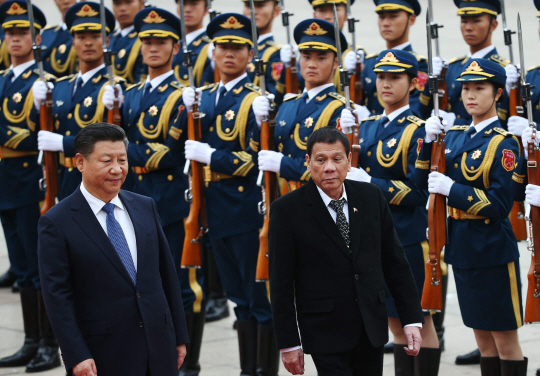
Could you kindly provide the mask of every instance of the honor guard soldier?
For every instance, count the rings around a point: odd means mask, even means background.
[[[175,123],[184,107],[182,96],[184,86],[177,81],[172,68],[172,57],[180,51],[180,20],[173,14],[163,9],[151,7],[138,12],[134,20],[135,30],[141,42],[141,50],[144,64],[148,67],[148,75],[144,81],[129,88],[126,92],[122,115],[124,127],[130,141],[128,149],[128,162],[135,177],[131,191],[153,198],[156,204],[161,223],[171,251],[182,290],[182,295],[190,342],[187,346],[188,351],[180,372],[181,376],[194,376],[200,373],[199,357],[205,319],[202,285],[202,270],[193,268],[186,269],[180,268],[184,238],[184,219],[189,215],[189,205],[183,198],[183,193],[188,187],[188,181],[183,172],[185,161],[183,155],[176,155],[171,152],[169,144],[179,139],[181,132]]]
[[[417,116],[424,118],[430,117],[432,105],[426,84],[428,81],[428,66],[426,57],[416,54],[413,50],[409,37],[410,29],[415,23],[417,17],[421,12],[421,7],[418,0],[374,0],[376,6],[375,10],[378,15],[378,22],[380,35],[386,41],[387,49],[401,50],[413,53],[417,59],[418,63],[418,73],[416,90],[410,96],[409,100],[412,112]],[[378,63],[378,54],[374,54],[366,56],[363,72],[363,87],[365,104],[372,114],[381,114],[384,110],[384,101],[378,96],[376,84],[377,72],[373,69],[374,65]]]
[[[44,308],[38,268],[37,239],[37,224],[40,217],[40,202],[44,197],[39,188],[39,181],[42,176],[41,168],[38,164],[37,132],[40,125],[31,90],[33,84],[39,77],[39,70],[33,56],[32,46],[31,25],[26,1],[17,0],[4,2],[0,7],[0,23],[5,33],[5,44],[12,64],[9,69],[0,73],[0,99],[4,106],[0,114],[0,179],[3,183],[0,187],[0,216],[10,261],[20,287],[20,292],[25,338],[23,346],[13,355],[0,359],[0,367],[15,367],[26,366],[26,372],[38,372],[61,366],[57,343]],[[40,31],[46,26],[45,15],[33,5],[34,24],[37,46],[41,41]],[[46,74],[44,78],[54,80],[53,76]]]
[[[417,187],[415,177],[415,163],[425,135],[424,121],[415,116],[410,105],[410,93],[416,91],[419,65],[417,57],[413,53],[400,49],[390,49],[381,52],[371,66],[376,78],[377,97],[384,103],[384,112],[361,121],[359,138],[360,148],[358,159],[358,166],[353,166],[346,179],[373,183],[378,186],[389,204],[397,234],[405,250],[416,284],[419,296],[421,296],[425,277],[425,266],[424,255],[429,249],[426,233],[428,224],[426,207],[428,192]],[[394,336],[393,352],[396,375],[408,376],[416,375],[437,376],[441,352],[433,321],[429,312],[424,313],[425,323],[421,331],[423,340],[420,353],[414,358],[406,354],[402,349],[407,346],[407,340],[404,334],[394,300],[388,290],[389,297],[386,301],[389,319],[389,326]],[[350,111],[344,108],[341,114],[341,126],[344,131],[354,126],[355,120]]]
[[[49,26],[42,31],[42,44],[44,51],[42,54],[44,69],[58,78],[64,77],[72,74],[76,72],[77,57],[74,49],[72,49],[72,36],[65,23],[65,15],[68,9],[77,2],[75,0],[70,0],[66,1],[56,1],[56,4],[62,16],[62,20],[61,24]]]
[[[0,29],[0,69],[8,69],[10,66],[10,59],[9,54],[7,50],[7,48],[4,43],[5,35],[4,29]]]
[[[338,67],[337,50],[333,24],[319,19],[308,19],[299,23],[294,30],[294,37],[300,52],[299,62],[301,71],[305,77],[305,86],[303,94],[286,99],[280,108],[276,117],[275,142],[277,151],[259,151],[259,169],[279,173],[281,177],[287,180],[289,184],[289,189],[294,189],[308,181],[310,177],[305,160],[307,139],[313,131],[326,126],[338,127],[342,108],[347,104],[345,98],[338,93],[333,82],[334,72]],[[268,114],[268,101],[257,99],[253,106],[257,116],[261,119]],[[340,32],[341,45],[347,46],[345,36]]]
[[[76,52],[80,70],[77,74],[71,75],[58,80],[53,90],[53,107],[52,111],[56,132],[40,131],[38,135],[38,149],[48,151],[59,152],[59,186],[58,199],[61,200],[73,193],[81,181],[81,174],[75,166],[74,140],[79,130],[90,124],[104,121],[107,117],[106,107],[102,104],[102,98],[110,81],[103,60],[103,55],[99,4],[94,2],[80,2],[71,7],[67,12],[65,18],[67,27],[73,36],[73,47]],[[37,104],[44,100],[47,89],[43,83],[37,82],[32,89]],[[105,27],[107,35],[113,30],[115,22],[112,12],[105,8],[106,23]],[[116,86],[121,97],[122,93],[121,85]],[[125,82],[120,78],[115,78],[115,82]]]
[[[523,325],[519,255],[516,239],[508,217],[514,201],[514,185],[520,152],[520,146],[516,137],[502,128],[495,103],[504,94],[506,82],[506,71],[499,63],[489,59],[472,58],[457,79],[462,86],[461,95],[464,107],[472,118],[470,126],[453,126],[448,132],[445,138],[446,175],[430,171],[432,143],[445,128],[439,117],[430,117],[426,123],[426,136],[416,163],[418,184],[422,187],[428,187],[429,192],[447,196],[449,213],[447,243],[445,249],[445,261],[452,265],[463,323],[473,329],[481,354],[480,362],[482,375],[526,375],[527,364],[518,341],[517,329]]]
[[[187,33],[186,38],[189,50],[192,51],[194,63],[193,72],[196,87],[199,87],[214,83],[214,72],[211,66],[211,60],[209,57],[209,45],[211,42],[207,35],[206,30],[203,24],[204,16],[208,14],[208,6],[206,0],[184,0],[184,8],[186,28]],[[185,86],[189,85],[188,69],[183,65],[184,61],[184,57],[183,53],[179,53],[173,57],[173,67],[177,81]],[[180,7],[177,0],[177,12],[180,16]]]
[[[221,78],[221,82],[198,89],[200,101],[199,110],[206,115],[200,119],[202,134],[201,141],[189,140],[185,142],[185,158],[205,164],[205,196],[209,238],[227,296],[236,304],[235,309],[242,375],[267,375],[278,376],[279,354],[276,348],[273,331],[271,310],[266,284],[255,282],[259,243],[259,232],[263,219],[256,209],[262,193],[256,183],[258,173],[256,155],[259,145],[258,127],[256,118],[251,108],[253,100],[260,96],[261,90],[250,82],[246,69],[253,56],[253,40],[257,40],[258,35],[252,35],[251,19],[239,14],[227,13],[214,18],[207,27],[207,34],[215,46],[212,57]],[[183,95],[186,108],[191,109],[195,99],[195,91],[191,88],[186,88]],[[186,135],[188,110],[180,115],[182,135]]]
[[[112,0],[112,10],[116,19],[121,29],[110,35],[110,49],[113,53],[113,61],[114,75],[122,77],[130,84],[138,83],[146,78],[147,68],[143,63],[143,59],[141,53],[141,42],[137,35],[134,25],[134,17],[140,10],[145,9],[144,0]]]

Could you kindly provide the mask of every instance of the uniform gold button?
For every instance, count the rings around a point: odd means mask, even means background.
[[[244,191],[244,187],[243,186],[239,186],[238,189],[239,192],[243,192]]]
[[[23,165],[24,168],[26,168],[30,165],[29,164],[28,162],[24,162]]]
[[[137,146],[139,143],[139,141],[136,141]]]
[[[67,171],[72,172],[73,170],[73,168],[71,167],[67,169],[69,170]]]
[[[87,119],[88,117],[87,113],[86,115],[85,113],[84,118]]]
[[[458,164],[456,162],[454,165],[454,168],[458,168]]]
[[[150,149],[147,149],[146,152],[146,154],[150,154]]]
[[[291,154],[288,154],[288,157],[292,157]]]
[[[372,153],[371,151],[368,151],[367,154],[368,157],[370,157]]]
[[[471,171],[474,171],[475,167],[473,166],[470,167]]]
[[[7,133],[8,136],[11,136],[12,132],[11,130],[8,130]]]
[[[460,115],[455,116],[458,118],[460,118]]]
[[[388,154],[386,154],[386,158],[389,158],[391,156]]]
[[[309,140],[308,139],[307,135],[305,138],[305,141]]]
[[[226,133],[229,133],[230,131],[229,127],[228,129],[227,127],[225,130]]]
[[[154,129],[154,126],[152,125],[150,125],[150,129]]]
[[[17,112],[15,109],[13,112],[13,115],[16,115],[17,113]]]
[[[167,178],[170,182],[171,181],[173,180],[173,175],[168,175]]]
[[[295,138],[294,137],[291,133],[290,138],[291,139]]]
[[[370,170],[370,167],[367,167],[366,169],[366,173],[367,171],[369,174]]]
[[[213,132],[214,128],[215,127],[210,127],[209,130],[211,132]]]
[[[139,175],[138,180],[141,181],[143,180],[143,176],[141,175]]]
[[[67,119],[71,119],[72,118],[72,114],[70,112],[67,116]]]
[[[490,222],[489,218],[488,220],[487,218],[485,221],[485,224],[489,224]]]
[[[58,114],[55,114],[55,117],[58,118]]]
[[[60,123],[57,119],[55,122],[55,126],[58,130]]]
[[[71,132],[69,131],[70,130],[66,131],[65,135],[68,136],[70,136]]]

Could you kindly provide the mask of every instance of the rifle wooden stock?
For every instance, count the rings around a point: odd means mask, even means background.
[[[204,180],[203,167],[201,163],[194,161],[190,161],[191,165],[191,173],[189,177],[189,190],[191,194],[190,211],[185,223],[185,236],[181,264],[181,268],[200,268],[202,264],[202,238],[207,228],[204,194]],[[201,137],[201,129],[198,106],[194,103],[193,110],[188,116],[188,140],[200,141]]]
[[[540,322],[540,231],[540,207],[531,205],[530,209],[529,236],[529,248],[532,252],[532,259],[530,268],[527,275],[528,281],[528,286],[526,302],[524,322],[527,324]],[[530,184],[539,185],[540,179],[538,175],[540,159],[539,151],[534,149],[534,141],[528,141],[528,158],[527,162],[528,166],[528,179]]]
[[[289,66],[286,67],[286,72],[285,70],[286,78],[286,92],[288,93],[292,93],[296,94],[299,92],[298,79],[297,69],[296,62],[296,58],[292,56]]]
[[[220,81],[220,71],[216,68],[218,67],[215,67],[214,72],[214,83],[219,83]]]
[[[42,165],[44,186],[46,187],[44,203],[41,209],[41,214],[43,215],[56,204],[56,198],[58,191],[57,166],[57,157],[55,152],[47,151],[43,151],[43,158]],[[40,129],[46,131],[53,132],[54,130],[52,112],[53,103],[52,98],[52,90],[48,89],[45,102],[42,103],[40,110]]]
[[[115,87],[115,94],[114,105],[113,109],[109,110],[108,111],[107,117],[107,121],[109,124],[113,124],[118,126],[122,126],[121,125],[120,102],[117,89]]]
[[[355,119],[355,124],[352,129],[352,133],[347,134],[347,136],[349,140],[350,146],[350,150],[352,154],[351,165],[353,167],[358,167],[358,161],[360,148],[359,141],[359,121],[356,115],[353,112],[353,115]]]
[[[438,81],[438,89],[439,105],[439,109],[448,112],[449,110],[448,96],[448,92],[446,82],[446,78],[448,67],[445,65],[442,69]]]
[[[447,210],[446,201],[446,197],[440,194],[431,193],[430,198],[428,212],[429,252],[429,256],[425,268],[425,278],[421,303],[423,311],[440,312],[443,308],[443,292],[441,262],[441,252],[445,245],[447,240],[446,223]],[[445,156],[444,133],[439,136],[439,140],[434,142],[432,147],[431,164],[431,171],[436,171],[442,173],[446,171]]]
[[[350,100],[357,104],[363,105],[364,103],[363,97],[362,80],[362,64],[358,62],[356,65],[355,73],[350,76],[349,83],[349,87],[353,89],[350,91]]]

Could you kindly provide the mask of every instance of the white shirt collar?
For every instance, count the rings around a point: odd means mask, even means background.
[[[308,96],[308,102],[314,97],[322,91],[334,85],[333,83],[329,83],[329,84],[322,85],[314,88],[308,91],[305,87],[304,89],[304,93],[307,92]]]
[[[387,115],[385,111],[383,112],[382,116],[387,116],[389,120],[388,123],[388,124],[401,115],[402,113],[410,108],[410,105],[406,105],[394,111],[391,114]]]
[[[258,42],[259,46],[261,43],[267,39],[272,37],[273,35],[273,33],[269,32],[271,33],[267,33],[259,36],[257,44]]]
[[[325,204],[325,206],[328,206],[333,199],[330,198],[321,188],[317,186],[317,188],[320,194],[322,199]],[[339,199],[344,198],[346,202],[347,200],[347,196],[345,187],[343,184],[343,188],[342,195]]]
[[[79,77],[82,77],[83,83],[83,85],[94,76],[97,72],[105,67],[104,63],[103,65],[102,63],[101,65],[83,74],[82,75],[81,71],[78,72],[77,81]]]
[[[482,58],[486,57],[489,52],[491,51],[496,47],[493,45],[491,45],[478,51],[473,54],[472,55],[469,51],[468,56],[470,58]]]
[[[170,71],[163,74],[154,78],[155,79],[150,80],[150,76],[147,76],[145,85],[149,82],[151,83],[151,87],[150,92],[154,90],[154,88],[158,87],[163,81],[173,74],[175,73],[173,72],[175,71],[171,70]]]
[[[134,25],[132,25],[120,30],[120,33],[122,37],[124,37],[131,33],[135,28]]]
[[[189,45],[200,35],[206,30],[204,27],[189,33],[187,34],[186,35],[186,43]]]
[[[406,42],[397,46],[393,47],[393,49],[402,50],[411,45],[411,42],[409,41],[407,42]]]
[[[219,85],[218,92],[223,85],[227,90],[227,92],[231,91],[236,85],[239,82],[246,77],[247,77],[247,73],[245,73],[240,76],[232,80],[226,84],[223,84],[223,82],[221,80]]]
[[[476,125],[473,123],[471,123],[471,126],[474,126],[476,130],[476,134],[480,133],[484,128],[493,123],[493,122],[498,120],[498,116],[495,116],[493,117],[483,121]]]
[[[66,31],[67,29],[67,25],[63,22],[61,23],[59,23],[58,27],[63,30]]]
[[[97,215],[106,203],[94,196],[90,193],[88,191],[85,187],[83,182],[81,182],[80,187],[81,192],[87,201],[94,215]],[[118,195],[113,198],[110,202],[120,209],[125,210],[124,206]]]
[[[35,64],[35,60],[32,60],[25,63],[19,65],[15,67],[12,65],[11,64],[10,68],[13,72],[14,76],[13,80],[14,79],[16,78],[21,74],[29,67],[34,64]]]

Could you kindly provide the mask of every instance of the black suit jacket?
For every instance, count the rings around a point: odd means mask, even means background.
[[[414,280],[402,246],[394,229],[391,214],[385,199],[376,185],[345,180],[345,185],[348,201],[351,245],[349,250],[321,197],[313,181],[275,201],[271,206],[269,231],[270,287],[275,333],[279,349],[302,345],[305,352],[321,354],[350,351],[357,345],[362,333],[366,333],[373,347],[380,347],[388,341],[385,281],[395,299],[402,325],[423,322],[423,316]]]
[[[94,358],[99,376],[117,375],[144,376],[148,367],[153,375],[177,376],[176,345],[188,343],[188,338],[179,283],[167,242],[153,200],[127,191],[120,191],[119,196],[128,211],[135,230],[137,249],[137,286],[134,285],[120,259],[81,191],[77,190],[50,210],[39,220],[39,261],[41,284],[46,307],[54,332],[60,345],[67,371],[85,359]]]

